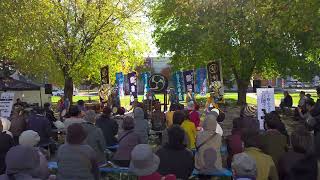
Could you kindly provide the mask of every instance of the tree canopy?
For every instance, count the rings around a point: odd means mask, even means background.
[[[221,59],[224,69],[224,74],[231,74],[236,80],[238,87],[238,103],[246,103],[246,94],[248,85],[251,78],[254,73],[269,77],[273,77],[290,75],[302,78],[308,78],[313,75],[319,70],[319,40],[320,16],[319,12],[320,2],[316,0],[296,1],[283,1],[271,0],[267,1],[247,0],[217,0],[213,1],[205,0],[154,0],[150,6],[150,17],[156,28],[153,34],[156,43],[160,50],[160,53],[172,53],[172,65],[177,68],[190,68],[192,65],[201,66],[205,65],[208,61]]]
[[[122,71],[127,72],[142,63],[144,54],[148,49],[146,39],[143,32],[146,31],[143,16],[144,0],[30,0],[4,0],[0,2],[0,26],[3,27],[0,31],[0,57],[13,61],[21,72],[28,74],[36,75],[40,79],[45,76],[52,82],[59,84],[64,83],[65,89],[65,94],[72,99],[72,94],[73,84],[83,82],[84,79],[98,82],[100,79],[100,68],[107,65],[110,65],[110,75],[114,75],[116,71]],[[111,76],[111,80],[114,80],[114,76]]]

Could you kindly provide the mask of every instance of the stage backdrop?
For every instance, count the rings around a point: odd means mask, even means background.
[[[137,81],[136,72],[130,72],[132,73],[128,73],[127,77],[128,76],[129,87],[130,97],[130,106],[136,97],[137,99]]]

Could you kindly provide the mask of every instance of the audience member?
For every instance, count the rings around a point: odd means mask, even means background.
[[[245,117],[239,117],[233,120],[233,128],[231,132],[231,135],[228,136],[226,141],[228,152],[227,163],[227,167],[231,168],[231,162],[234,155],[239,153],[243,152],[244,148],[243,146],[243,142],[241,138],[242,136],[242,131],[244,128],[242,122],[244,122],[247,120],[242,120],[242,118],[247,118]]]
[[[125,109],[124,107],[119,107],[121,108],[117,108],[117,114],[112,118],[117,122],[118,126],[118,133],[119,135],[122,131],[123,133],[122,125],[124,117],[125,119],[125,115],[124,115],[126,110]]]
[[[244,152],[247,154],[256,161],[257,169],[257,180],[278,180],[278,175],[276,167],[274,161],[273,161],[271,156],[268,155],[263,153],[261,149],[259,144],[260,140],[258,131],[251,129],[246,129],[243,133],[242,138],[244,142],[245,150]]]
[[[85,122],[85,121],[82,117],[81,111],[78,106],[76,106],[72,105],[69,109],[69,113],[68,111],[70,117],[68,118],[64,121],[65,127],[66,130],[71,124],[76,123],[80,123],[80,124]]]
[[[128,116],[124,118],[122,125],[123,132],[119,133],[118,138],[119,146],[114,156],[113,157],[113,162],[117,165],[121,167],[128,167],[131,159],[131,152],[135,146],[141,143],[139,135],[134,132],[134,126],[135,126],[133,117]]]
[[[178,110],[174,112],[173,119],[173,125],[176,125],[181,126],[181,125],[183,122],[185,118],[185,114],[183,110]],[[161,143],[163,146],[167,144],[169,140],[168,133],[168,129],[170,128],[165,129],[162,133],[162,141]],[[184,130],[185,134],[183,144],[187,147],[191,146],[188,144],[190,144],[189,139],[185,131]]]
[[[11,121],[4,117],[0,117],[0,121],[1,119],[3,129],[2,132],[4,132],[9,135],[13,138],[13,135],[10,131],[11,125]]]
[[[35,169],[39,167],[40,158],[39,155],[38,151],[34,148],[29,146],[18,145],[11,148],[8,152],[5,158],[5,161],[7,166],[5,174],[4,174],[0,176],[0,180],[42,180],[39,178],[34,178],[33,175]]]
[[[57,153],[58,171],[57,175],[57,179],[62,180],[69,180],[73,179],[82,180],[99,180],[99,172],[96,154],[95,152],[89,145],[83,144],[87,136],[87,135],[81,124],[75,123],[67,127],[66,143],[60,146]]]
[[[158,171],[159,173],[164,175],[167,174],[174,174],[179,179],[187,179],[191,175],[194,168],[194,160],[192,152],[185,147],[184,142],[183,144],[184,140],[185,133],[183,129],[177,125],[173,125],[172,127],[168,129],[168,143],[160,148],[156,153],[160,159],[160,163]]]
[[[304,110],[305,108],[304,109],[305,105],[305,102],[307,98],[304,91],[301,91],[299,95],[300,98],[298,103],[298,107],[299,107]]]
[[[289,173],[290,175],[290,170],[293,166],[297,164],[297,162],[305,157],[306,153],[308,153],[312,146],[312,137],[305,127],[300,125],[295,128],[290,137],[291,137],[291,143],[292,149],[282,155],[279,161],[278,165],[279,179],[284,180],[290,180]]]
[[[288,91],[284,91],[284,99],[282,99],[280,105],[281,109],[287,108],[291,108],[293,104],[293,101],[291,96]]]
[[[11,123],[10,132],[12,133],[15,144],[18,144],[19,137],[21,133],[25,130],[27,126],[27,121],[26,123],[27,116],[22,107],[23,106],[16,106],[15,108],[14,106],[13,114],[10,118]]]
[[[314,138],[314,144],[313,148],[311,152],[307,153],[308,154],[297,162],[298,163],[293,164],[290,170],[289,179],[292,180],[318,180],[320,177],[319,168],[320,170],[320,136],[318,133]]]
[[[134,119],[135,125],[134,129],[135,133],[139,135],[140,139],[142,144],[148,144],[149,125],[148,121],[145,118],[143,109],[139,107],[136,107],[134,111]]]
[[[189,115],[188,111],[184,111],[185,115],[184,121],[182,122],[181,127],[185,132],[187,136],[188,140],[188,142],[189,142],[187,147],[190,149],[195,149],[195,139],[197,131],[194,123],[190,121],[189,116],[187,115]]]
[[[160,161],[159,157],[152,152],[152,150],[149,145],[145,144],[139,144],[132,150],[131,155],[131,159],[129,171],[133,172],[133,173],[139,177],[139,180],[174,180],[176,179],[174,175],[163,176],[157,172],[160,162]]]
[[[264,152],[272,157],[274,162],[276,166],[278,166],[278,162],[281,156],[286,152],[287,148],[287,137],[280,133],[278,129],[279,123],[280,122],[278,118],[275,117],[277,116],[274,116],[270,118],[266,117],[264,122],[264,126],[266,131],[261,137],[261,147]]]
[[[238,118],[233,120],[233,126],[238,125],[239,125],[243,128],[253,129],[258,131],[259,129],[260,131],[260,125],[257,116],[257,110],[256,106],[250,105],[247,105],[243,106],[240,112],[240,117],[242,118]],[[240,122],[235,122],[235,121],[239,121]]]
[[[152,129],[152,130],[157,131],[161,131],[165,129],[166,118],[165,114],[161,111],[161,105],[160,103],[156,103],[154,107],[155,107],[155,109],[152,113],[151,119]]]
[[[105,159],[105,154],[104,152],[106,148],[107,147],[105,143],[106,143],[103,133],[101,129],[95,126],[96,116],[96,114],[94,110],[87,110],[84,119],[87,122],[83,123],[82,124],[82,125],[87,135],[86,141],[85,142],[93,149],[94,149],[97,155],[97,159],[99,164],[105,163],[106,157]]]
[[[12,137],[4,132],[3,131],[3,126],[1,121],[0,123],[0,174],[2,174],[4,173],[6,168],[5,159],[6,155],[9,150],[14,144]]]
[[[189,112],[189,118],[194,124],[197,129],[200,127],[200,113],[199,111],[200,107],[197,103],[195,106],[194,104],[194,108],[190,111],[192,112]]]
[[[57,120],[54,115],[54,113],[52,109],[51,108],[51,104],[49,103],[45,103],[44,106],[45,113],[46,117],[50,122],[52,128],[56,128],[54,124],[54,122],[58,121]]]
[[[19,138],[19,144],[24,146],[35,147],[33,148],[37,151],[39,155],[40,163],[38,167],[34,169],[34,171],[32,174],[33,177],[36,177],[42,179],[47,179],[49,176],[48,162],[45,156],[39,147],[36,147],[40,141],[40,137],[37,132],[31,130],[27,130],[22,133]]]
[[[85,102],[82,100],[78,100],[77,105],[80,111],[85,113],[87,110],[85,106]]]
[[[110,117],[111,115],[111,108],[107,106],[106,105],[103,109],[103,112],[101,116],[97,118],[96,122],[96,126],[100,128],[102,130],[105,140],[106,147],[107,146],[112,146],[118,143],[116,137],[115,137],[118,133],[118,127],[119,127],[116,121]]]
[[[173,115],[174,113],[177,109],[177,104],[171,104],[169,109],[170,110],[166,112],[166,126],[167,128],[171,127],[171,126],[173,123]]]
[[[44,113],[44,109],[39,108],[35,108],[31,113],[27,120],[27,130],[32,130],[38,133],[40,137],[39,147],[40,146],[47,146],[52,143],[51,136],[51,129],[52,131],[51,125],[49,121],[45,116]]]
[[[245,153],[243,152],[233,156],[232,165],[231,164],[233,175],[234,180],[255,180],[257,176],[257,166],[255,160]]]
[[[203,131],[199,132],[196,141],[196,149],[197,151],[195,157],[195,165],[197,169],[201,172],[210,172],[218,170],[222,168],[222,162],[220,150],[221,148],[222,138],[219,134],[215,132],[217,124],[216,120],[217,116],[213,114],[208,114],[205,119],[203,123]]]

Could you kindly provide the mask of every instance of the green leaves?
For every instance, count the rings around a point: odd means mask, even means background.
[[[99,82],[99,72],[101,67],[109,65],[112,72],[109,74],[113,76],[115,71],[128,71],[133,67],[140,64],[143,60],[143,54],[147,49],[147,42],[144,36],[140,34],[145,28],[142,18],[137,16],[143,11],[144,0],[105,0],[95,1],[79,0],[81,1],[69,0],[64,1],[56,0],[45,0],[41,1],[33,0],[23,0],[18,2],[9,0],[2,0],[0,4],[0,26],[5,28],[0,29],[0,37],[5,37],[0,39],[0,55],[10,57],[17,65],[22,72],[43,78],[45,74],[50,78],[51,82],[61,84],[67,76],[72,76],[76,83],[80,83],[87,78]],[[123,61],[123,65],[118,64]]]

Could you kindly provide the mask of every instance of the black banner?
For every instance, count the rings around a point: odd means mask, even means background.
[[[104,66],[106,67],[101,68],[100,75],[101,73],[101,85],[108,84],[109,84],[109,66]]]
[[[209,63],[208,62],[207,66],[208,82],[210,86],[213,82],[217,81],[221,81],[222,80],[220,70],[220,63],[218,61],[214,61]]]

